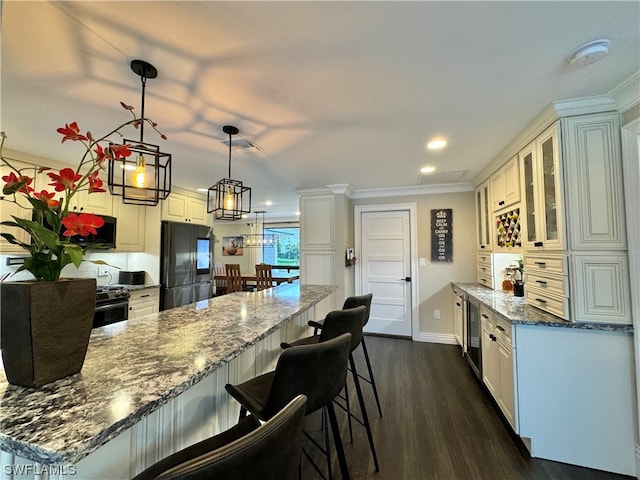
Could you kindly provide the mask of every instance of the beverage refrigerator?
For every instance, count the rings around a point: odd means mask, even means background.
[[[212,296],[212,288],[213,270],[212,266],[213,254],[213,238],[211,228],[203,225],[163,221],[161,233],[161,290],[160,309],[165,310],[207,299]]]

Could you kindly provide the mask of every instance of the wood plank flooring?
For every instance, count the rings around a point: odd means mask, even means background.
[[[514,440],[493,403],[475,378],[457,346],[414,342],[407,340],[368,336],[366,340],[381,398],[383,417],[379,417],[370,386],[363,382],[362,388],[370,418],[381,471],[375,472],[364,428],[354,423],[354,442],[350,445],[345,414],[337,408],[351,479],[406,480],[438,479],[443,480],[548,480],[627,480],[633,478],[556,462],[530,458],[519,442]],[[320,420],[315,414],[307,418],[307,430],[321,439]],[[303,463],[303,479],[320,478],[305,459]],[[360,373],[366,371],[362,352],[360,348],[354,352]],[[349,380],[351,402],[357,412],[355,389]],[[321,454],[316,454],[318,464],[326,471],[326,463]],[[334,478],[340,478],[334,451]]]

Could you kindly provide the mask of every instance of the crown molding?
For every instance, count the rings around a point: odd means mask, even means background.
[[[616,100],[619,111],[624,112],[637,105],[640,104],[640,70],[639,70],[617,86],[608,94]]]
[[[327,185],[326,187],[330,189],[335,195],[341,194],[345,195],[349,198],[350,198],[354,191],[352,185],[348,183],[344,183],[346,184],[337,184]]]
[[[451,184],[394,187],[355,189],[351,197],[351,199],[358,199],[392,197],[399,197],[415,195],[423,195],[449,193],[469,192],[473,191],[473,185],[468,182],[463,183]]]

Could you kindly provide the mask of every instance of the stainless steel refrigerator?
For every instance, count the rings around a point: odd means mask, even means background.
[[[161,237],[161,310],[172,308],[207,299],[212,296],[213,261],[213,240],[211,228],[203,225],[163,221]]]

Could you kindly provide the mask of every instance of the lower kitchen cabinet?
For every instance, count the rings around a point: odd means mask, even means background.
[[[514,357],[511,327],[510,322],[500,318],[488,309],[481,306],[482,350],[482,376],[483,382],[493,397],[505,417],[515,432],[518,433],[516,394],[516,386],[514,366]]]
[[[454,332],[456,340],[461,347],[463,347],[463,353],[464,351],[464,321],[466,317],[464,309],[465,301],[464,294],[460,291],[454,288],[453,292]]]
[[[129,308],[129,319],[139,318],[146,315],[159,312],[159,287],[151,287],[149,288],[139,289],[130,291]]]

